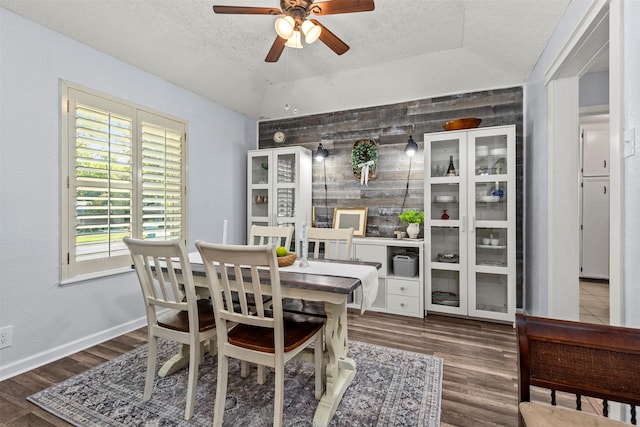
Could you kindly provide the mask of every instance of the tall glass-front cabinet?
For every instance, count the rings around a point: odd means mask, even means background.
[[[292,242],[293,248],[288,248],[298,253],[297,247],[303,224],[311,225],[312,188],[312,162],[311,151],[302,147],[293,146],[281,148],[249,150],[247,160],[247,238],[253,224],[267,226],[295,226],[295,233]]]
[[[516,237],[515,204],[516,200],[515,169],[515,126],[502,126],[424,134],[425,170],[425,202],[426,278],[425,307],[430,311],[502,321],[514,321],[516,301]]]

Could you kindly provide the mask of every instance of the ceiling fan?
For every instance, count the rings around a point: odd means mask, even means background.
[[[231,6],[213,5],[213,13],[226,14],[259,14],[279,16],[275,23],[277,35],[275,40],[265,59],[266,62],[277,62],[286,46],[297,48],[302,48],[301,40],[303,35],[306,43],[313,43],[317,38],[337,54],[342,56],[350,47],[324,26],[317,19],[307,19],[312,14],[319,16],[347,13],[370,11],[374,10],[374,0],[280,0],[280,8]]]

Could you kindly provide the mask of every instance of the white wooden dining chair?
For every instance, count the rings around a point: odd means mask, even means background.
[[[314,247],[313,252],[313,258],[319,258],[337,260],[349,260],[351,257],[351,250],[353,234],[353,228],[346,228],[342,229],[334,228],[323,228],[307,227],[306,234],[307,244],[306,246],[309,251],[312,242]]]
[[[180,240],[158,241],[149,241],[124,237],[124,242],[130,251],[143,294],[148,326],[148,356],[143,401],[148,401],[151,397],[156,371],[158,338],[168,339],[189,346],[189,369],[185,415],[185,420],[189,420],[193,415],[199,365],[202,357],[201,344],[209,341],[210,352],[215,352],[216,327],[212,304],[209,299],[197,299],[191,268],[184,244]],[[180,269],[183,279],[178,283],[176,269]]]
[[[310,259],[350,260],[351,256],[351,250],[353,234],[353,228],[338,229],[332,228],[323,228],[307,227],[306,232],[306,247],[308,251],[313,243],[313,256],[308,258]],[[315,301],[310,301],[298,299],[286,298],[283,303],[285,312],[326,318],[326,315],[323,303]]]
[[[273,243],[276,247],[281,246],[290,249],[294,231],[294,226],[288,226],[284,227],[278,226],[259,226],[254,224],[251,228],[248,243],[250,245],[266,245],[269,243]]]
[[[273,244],[257,246],[223,245],[197,241],[196,246],[203,260],[214,303],[218,335],[218,373],[213,425],[221,427],[224,415],[228,378],[228,358],[233,358],[271,367],[275,372],[274,426],[280,426],[282,422],[284,395],[284,364],[314,342],[315,386],[315,398],[320,399],[323,389],[322,375],[323,367],[323,322],[315,319],[306,319],[299,316],[288,316],[283,314],[280,278],[275,251]],[[228,304],[234,291],[238,291],[239,305]],[[264,293],[271,293],[272,297],[268,307],[262,302]],[[248,305],[249,295],[254,295],[255,311],[250,310]],[[226,325],[231,322],[237,325],[228,331]]]

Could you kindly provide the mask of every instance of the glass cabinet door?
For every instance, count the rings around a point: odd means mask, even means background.
[[[514,162],[515,158],[513,151],[515,147],[514,135],[509,136],[508,128],[495,131],[488,129],[471,134],[468,141],[469,164],[474,166],[469,178],[469,192],[468,196],[470,219],[468,246],[469,290],[469,314],[475,316],[508,320],[514,308],[509,309],[511,303],[515,301],[514,296],[515,246],[515,235],[514,200],[509,203],[511,198],[515,199],[515,187],[513,178],[515,174]]]
[[[429,201],[425,208],[425,234],[429,269],[426,278],[430,292],[426,297],[427,310],[435,308],[440,311],[458,314],[466,314],[466,269],[462,267],[465,257],[465,235],[463,231],[466,218],[466,188],[464,183],[465,169],[465,155],[466,137],[464,133],[450,132],[425,142],[425,173],[429,174],[428,183],[425,187],[425,201]]]
[[[296,200],[296,153],[277,153],[275,156],[275,164],[276,168],[274,176],[275,181],[276,211],[276,216],[277,225],[282,226],[292,221],[296,214],[296,208],[295,204]]]
[[[264,225],[268,223],[268,218],[270,210],[269,205],[271,197],[270,190],[270,171],[269,167],[271,163],[271,156],[267,153],[254,155],[249,158],[249,165],[250,169],[249,180],[249,198],[248,203],[250,215],[253,224],[260,225]]]

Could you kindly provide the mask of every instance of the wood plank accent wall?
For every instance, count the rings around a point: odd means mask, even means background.
[[[406,226],[398,221],[408,181],[410,185],[404,208],[423,210],[424,192],[424,133],[443,131],[442,124],[449,120],[462,117],[477,117],[482,119],[481,127],[516,124],[517,236],[517,271],[518,307],[521,307],[521,294],[523,275],[523,153],[523,87],[513,87],[418,100],[394,104],[268,121],[259,122],[259,148],[272,148],[277,146],[273,140],[273,133],[280,129],[286,136],[284,146],[299,145],[315,151],[320,143],[330,151],[325,164],[313,161],[313,184],[312,197],[316,215],[315,221],[317,227],[332,227],[334,207],[368,207],[367,236],[394,237],[394,230],[404,230]],[[372,139],[377,142],[379,155],[376,178],[369,181],[368,186],[362,186],[353,176],[350,159],[353,143],[360,139]],[[410,159],[403,152],[410,134],[418,144],[420,150],[411,160],[411,170],[409,175]],[[326,198],[324,171],[326,166]]]

